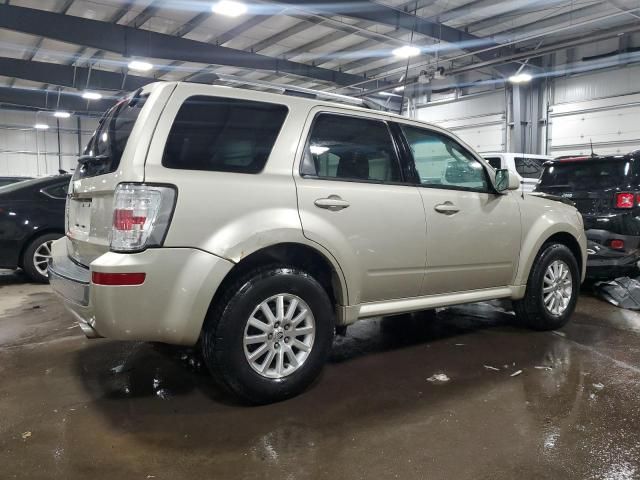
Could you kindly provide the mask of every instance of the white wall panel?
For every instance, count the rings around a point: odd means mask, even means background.
[[[78,141],[79,135],[83,146],[87,142],[97,123],[97,119],[92,117],[80,117],[80,132],[78,132],[78,118],[74,116],[68,119],[59,119],[60,128],[58,133],[58,120],[47,113],[39,113],[7,109],[0,109],[0,176],[6,175],[13,176],[39,176],[57,173],[60,167],[66,170],[74,170],[79,152]],[[33,129],[34,123],[47,123],[50,128],[45,131]]]
[[[593,100],[580,101],[555,105],[550,108],[549,143],[550,154],[555,156],[587,154],[591,152],[591,141],[596,153],[607,154],[622,154],[640,148],[640,94],[633,94]]]
[[[474,96],[445,103],[436,103],[417,109],[417,119],[429,122],[448,129],[452,131],[478,152],[483,153],[497,151],[504,151],[506,134],[505,129],[505,104],[504,91],[500,90],[493,93]]]

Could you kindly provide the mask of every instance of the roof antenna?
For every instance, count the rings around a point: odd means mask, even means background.
[[[593,147],[593,144],[592,139],[590,139],[591,153],[591,157],[594,158],[598,156],[594,153]]]

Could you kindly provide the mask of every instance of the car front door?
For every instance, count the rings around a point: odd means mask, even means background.
[[[494,191],[486,168],[476,157],[451,136],[439,131],[402,124],[401,128],[413,158],[427,219],[427,266],[422,291],[423,295],[458,292],[511,285],[518,263],[521,238],[521,224],[519,207],[513,193],[499,194]]]
[[[425,214],[419,190],[415,185],[406,182],[397,148],[386,121],[350,113],[346,114],[337,109],[312,112],[299,172],[295,172],[299,209],[304,235],[309,239],[323,246],[339,263],[348,282],[349,303],[354,304],[409,297],[419,295],[424,272],[426,256],[426,235]]]

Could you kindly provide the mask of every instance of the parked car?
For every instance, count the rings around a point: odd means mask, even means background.
[[[71,175],[58,175],[49,177],[27,180],[0,188],[0,268],[22,268],[30,279],[37,282],[48,282],[47,266],[50,256],[50,248],[53,241],[64,236],[64,218],[66,194]]]
[[[28,180],[32,178],[33,177],[16,177],[4,176],[0,176],[0,188],[9,185],[26,180]]]
[[[490,165],[496,169],[506,169],[515,174],[521,183],[523,191],[528,192],[533,191],[543,171],[543,166],[545,162],[553,159],[553,157],[542,155],[538,155],[518,153],[505,153],[497,152],[495,153],[487,153],[483,155],[485,159]]]
[[[640,258],[640,150],[626,155],[565,157],[546,163],[544,172],[535,191],[563,197],[573,202],[583,216],[588,245],[587,276],[594,279],[611,278],[639,273],[637,265]]]
[[[498,298],[512,298],[520,321],[535,329],[556,329],[566,323],[573,312],[584,271],[586,244],[580,215],[573,207],[541,198],[521,198],[518,181],[504,169],[494,172],[478,154],[447,130],[392,114],[312,98],[193,83],[160,82],[145,87],[110,110],[101,121],[71,181],[67,237],[54,243],[50,275],[52,285],[88,336],[199,346],[216,381],[242,399],[256,403],[280,400],[299,393],[317,377],[330,350],[336,328],[341,330],[358,319]]]

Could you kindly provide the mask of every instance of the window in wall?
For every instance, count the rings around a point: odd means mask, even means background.
[[[400,125],[411,148],[421,185],[436,186],[459,188],[482,191],[488,191],[488,185],[486,173],[482,165],[469,153],[454,140],[446,136],[430,130],[404,125]]]
[[[302,174],[335,179],[393,182],[400,181],[398,161],[393,142],[386,124],[382,121],[331,114],[321,114],[315,119],[302,167]]]
[[[163,155],[162,163],[165,167],[177,169],[251,173],[255,174],[261,171],[265,165],[287,115],[288,109],[283,105],[229,98],[202,96],[195,96],[187,99],[181,107],[172,126]]]

